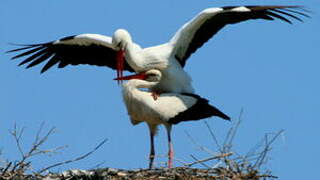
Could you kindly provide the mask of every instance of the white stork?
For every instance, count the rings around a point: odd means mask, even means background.
[[[144,73],[140,73],[135,75],[116,78],[116,80],[129,80],[127,83],[123,84],[123,98],[132,124],[135,125],[142,122],[146,122],[150,131],[150,140],[151,144],[149,168],[152,168],[152,166],[155,154],[154,145],[154,135],[156,134],[158,125],[162,124],[166,127],[168,138],[168,144],[169,150],[168,154],[169,158],[167,167],[172,168],[173,150],[173,146],[171,142],[171,129],[173,124],[177,124],[183,121],[199,120],[213,116],[217,116],[226,120],[230,120],[230,118],[215,107],[209,104],[207,100],[197,95],[188,93],[162,93],[155,102],[151,96],[151,92],[143,91],[138,88],[147,88],[149,89],[155,86],[160,82],[162,75],[159,70],[151,69]]]
[[[13,57],[15,59],[29,55],[26,59],[18,65],[29,63],[27,69],[48,60],[41,71],[43,73],[57,63],[59,68],[63,68],[68,65],[74,65],[85,64],[101,66],[106,66],[117,70],[117,76],[121,78],[123,70],[141,72],[151,69],[159,69],[162,73],[162,78],[160,83],[152,89],[155,92],[173,92],[194,93],[191,83],[191,79],[187,73],[183,70],[187,59],[199,48],[221,29],[228,24],[233,24],[252,19],[257,19],[270,20],[279,19],[291,23],[287,16],[299,21],[303,21],[299,16],[309,17],[300,6],[229,6],[227,7],[209,8],[204,10],[180,28],[171,39],[169,42],[157,46],[146,48],[142,48],[133,41],[129,33],[123,29],[118,29],[114,34],[112,38],[107,36],[96,34],[83,34],[67,37],[51,42],[40,44],[25,45],[24,47],[12,50],[7,52],[14,52],[23,50],[27,50]]]

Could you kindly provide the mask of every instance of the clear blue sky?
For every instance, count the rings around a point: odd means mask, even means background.
[[[251,148],[267,133],[285,129],[285,135],[275,143],[267,167],[282,179],[314,179],[314,173],[300,173],[304,172],[317,172],[320,148],[319,139],[319,129],[320,87],[319,82],[320,68],[319,51],[320,37],[319,4],[318,0],[301,1],[277,0],[262,1],[258,0],[239,1],[181,0],[141,1],[125,0],[96,0],[92,1],[78,0],[30,0],[26,1],[10,0],[0,0],[0,47],[2,53],[15,47],[7,43],[38,43],[50,41],[66,36],[84,33],[98,33],[111,36],[117,28],[125,28],[132,34],[134,41],[145,47],[163,43],[170,39],[177,29],[203,9],[228,5],[277,4],[304,5],[313,12],[310,19],[305,19],[305,23],[296,22],[292,25],[281,22],[252,21],[226,27],[187,61],[186,71],[190,73],[197,93],[206,98],[234,119],[238,117],[240,110],[244,109],[243,121],[235,143],[238,152],[246,152]],[[19,156],[13,140],[8,133],[15,123],[26,128],[24,139],[26,150],[41,122],[45,121],[47,129],[55,125],[57,133],[51,137],[45,149],[68,144],[69,147],[53,157],[34,158],[33,162],[36,169],[60,161],[76,157],[90,150],[105,138],[110,139],[102,148],[85,160],[55,169],[62,170],[73,168],[89,169],[104,161],[104,167],[124,168],[129,169],[147,167],[149,148],[148,128],[143,124],[134,127],[130,124],[120,92],[121,88],[112,80],[116,73],[106,68],[87,66],[69,66],[63,69],[54,68],[40,76],[40,66],[27,70],[16,65],[20,62],[10,60],[11,54],[0,53],[0,73],[0,147],[3,151],[2,159],[14,160]],[[208,156],[190,142],[184,131],[188,131],[198,142],[211,149],[215,149],[204,123],[200,121],[181,124],[173,128],[173,136],[176,158],[192,161],[188,155],[193,154],[200,158]],[[213,118],[207,120],[212,127],[219,139],[223,139],[225,133],[232,124],[220,119]],[[162,127],[156,140],[156,153],[165,156],[167,152],[165,131]],[[165,162],[166,158],[156,158],[156,162]]]

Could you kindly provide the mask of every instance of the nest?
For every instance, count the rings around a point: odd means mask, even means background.
[[[60,174],[54,174],[50,173],[46,175],[35,174],[31,175],[25,175],[21,173],[15,173],[10,175],[10,173],[3,175],[0,179],[3,180],[11,179],[18,180],[36,180],[40,179],[51,180],[101,180],[146,180],[144,179],[153,180],[159,180],[163,179],[168,180],[208,180],[206,179],[215,180],[255,180],[271,178],[277,178],[268,174],[261,174],[256,170],[239,172],[238,170],[224,167],[221,167],[209,169],[205,169],[182,167],[178,167],[169,169],[168,168],[152,169],[125,170],[121,169],[107,168],[91,170],[72,170],[66,171]]]

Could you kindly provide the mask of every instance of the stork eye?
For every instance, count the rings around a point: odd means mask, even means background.
[[[150,74],[147,76],[152,77],[156,76],[156,74]]]

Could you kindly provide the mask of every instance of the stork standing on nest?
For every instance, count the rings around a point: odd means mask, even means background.
[[[192,19],[181,27],[168,42],[157,46],[146,48],[141,48],[138,44],[134,43],[132,38],[128,31],[123,29],[116,30],[112,37],[96,34],[83,34],[67,37],[51,42],[40,44],[25,45],[24,47],[8,51],[13,52],[27,50],[13,57],[12,59],[29,56],[18,65],[28,64],[27,69],[48,60],[40,72],[44,72],[56,64],[61,68],[71,65],[87,64],[92,65],[109,67],[113,69],[117,69],[117,77],[123,77],[123,70],[142,72],[152,69],[159,69],[162,74],[161,81],[151,88],[155,92],[167,92],[190,93],[194,92],[189,75],[183,69],[188,58],[194,53],[221,29],[225,26],[230,24],[234,24],[253,19],[273,20],[278,19],[291,23],[288,17],[299,21],[303,20],[298,16],[304,16],[309,17],[300,6],[230,6],[226,7],[209,8],[202,11]],[[205,65],[207,62],[200,62]]]
[[[207,100],[195,94],[185,93],[163,93],[158,97],[157,101],[154,101],[150,92],[140,90],[139,88],[147,88],[149,89],[155,86],[161,81],[162,75],[159,70],[152,69],[144,73],[137,74],[135,75],[116,78],[116,80],[129,80],[127,83],[123,84],[123,98],[132,124],[135,125],[142,122],[146,122],[150,131],[150,145],[151,143],[149,168],[152,168],[155,153],[154,146],[154,135],[156,134],[158,125],[162,124],[166,127],[168,139],[168,144],[169,150],[168,154],[169,158],[167,167],[172,168],[173,150],[173,146],[171,142],[171,131],[172,125],[185,121],[199,120],[213,116],[217,116],[226,120],[230,120],[230,118],[215,107],[209,104]]]

